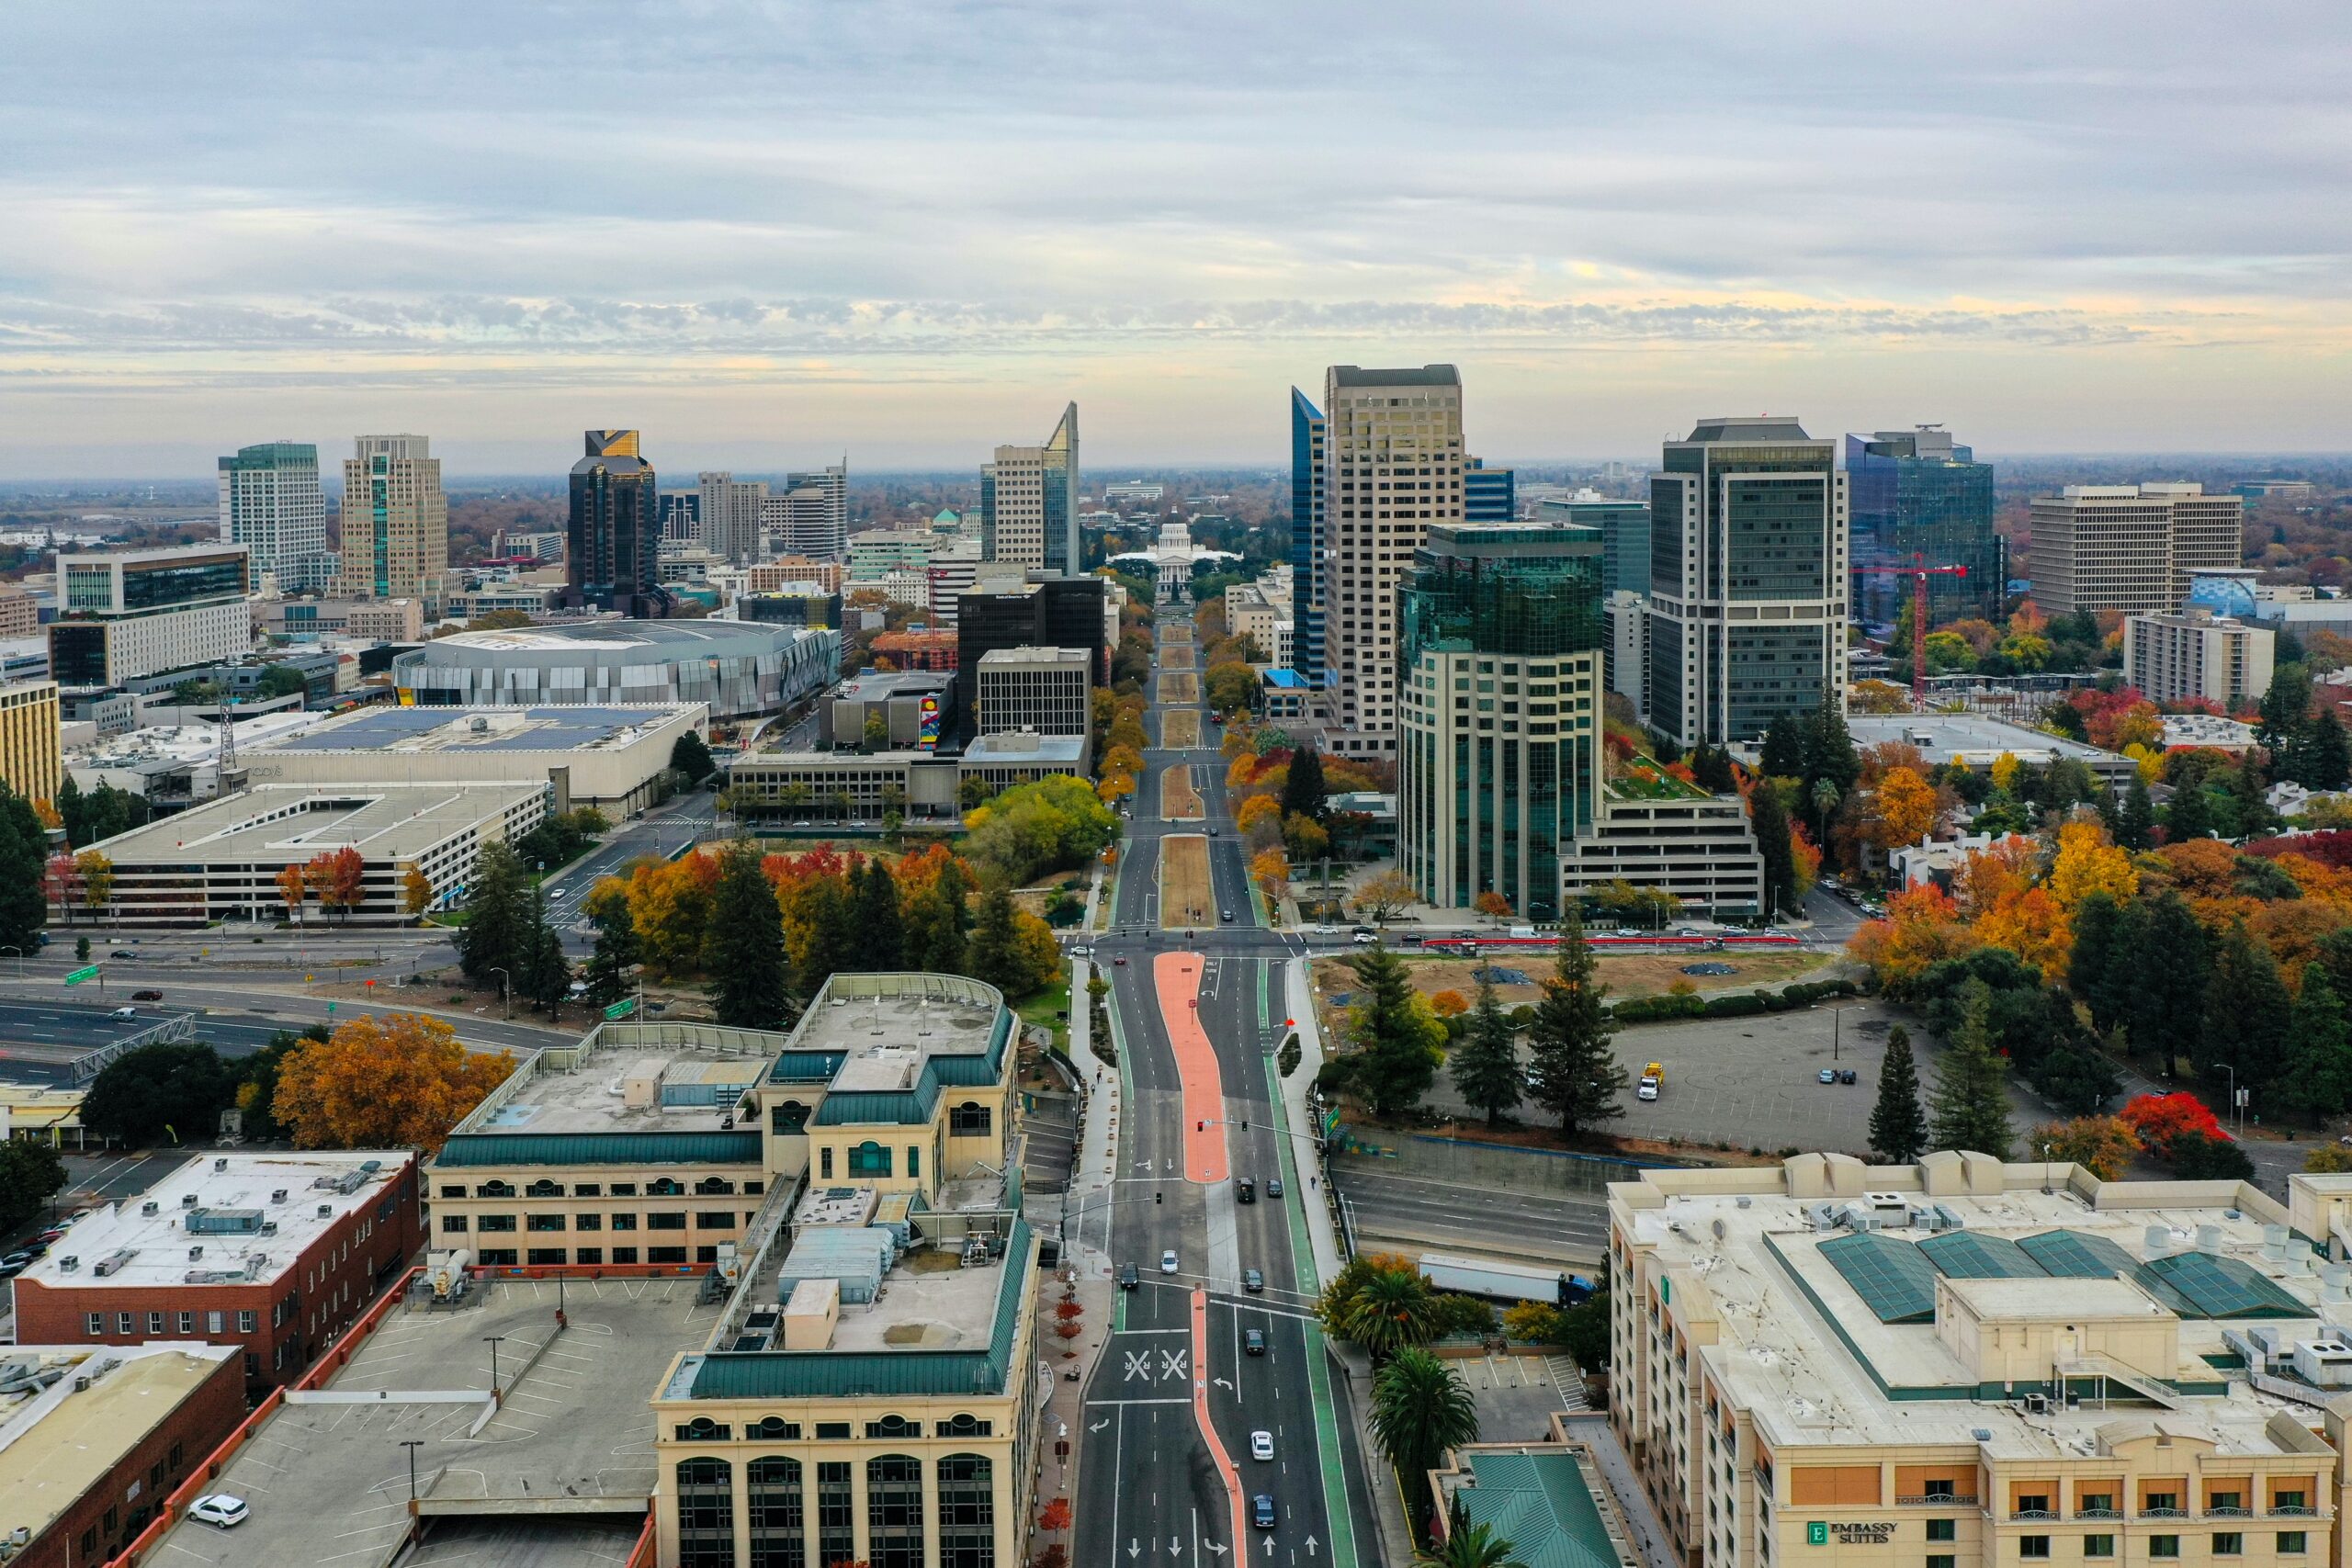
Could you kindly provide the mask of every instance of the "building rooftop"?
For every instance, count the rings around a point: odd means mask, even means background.
[[[1012,1015],[993,987],[963,977],[926,974],[834,975],[813,1002],[769,1071],[771,1082],[825,1084],[828,1094],[813,1118],[818,1126],[928,1121],[942,1089],[996,1083],[1012,1034]]]
[[[1958,758],[1978,766],[2006,751],[2027,761],[2041,758],[2069,757],[2098,767],[2112,767],[2125,759],[2078,740],[1980,715],[1934,713],[1891,716],[1851,715],[1847,723],[1857,748],[1890,741],[1906,742],[1918,748],[1928,763],[1939,764]]]
[[[394,1150],[202,1156],[192,1157],[145,1192],[124,1198],[76,1223],[48,1254],[27,1269],[21,1278],[51,1290],[274,1281],[295,1266],[302,1252],[353,1212],[381,1202],[412,1156]]]
[[[1686,443],[1738,443],[1804,442],[1812,440],[1795,416],[1719,416],[1698,421]]]
[[[983,653],[978,662],[983,671],[993,665],[1002,666],[1046,663],[1073,666],[1084,669],[1091,668],[1091,656],[1086,649],[1037,646],[989,649]]]
[[[2104,1429],[2158,1403],[2165,1427],[2238,1451],[2278,1451],[2278,1415],[2304,1424],[2342,1390],[2306,1384],[2307,1400],[2257,1389],[2223,1367],[2254,1338],[2343,1339],[2323,1318],[2352,1321],[2352,1269],[2321,1268],[2308,1243],[2289,1234],[2279,1205],[2237,1182],[2102,1183],[2070,1166],[2003,1166],[1982,1156],[1935,1155],[1920,1167],[1852,1167],[1854,1190],[1831,1198],[1788,1196],[1793,1178],[1755,1171],[1745,1192],[1716,1172],[1698,1182],[1668,1175],[1611,1188],[1612,1216],[1667,1269],[1679,1310],[1719,1324],[1709,1366],[1772,1444],[1977,1443],[1996,1456],[2086,1456],[2114,1438]],[[2112,1379],[2109,1400],[2055,1401],[2035,1412],[2001,1395],[2017,1371],[1987,1373],[1996,1345],[2061,1325],[2083,1337],[2065,1375]],[[1799,1156],[1784,1171],[1823,1162],[1835,1175],[1838,1156]],[[1941,1172],[1935,1197],[1924,1190],[1930,1167]]]
[[[1085,736],[1054,736],[1018,731],[1003,731],[978,737],[968,742],[961,757],[966,766],[1032,763],[1080,764],[1084,761],[1089,738]]]
[[[831,694],[838,700],[873,703],[898,697],[916,697],[944,693],[954,678],[944,672],[922,671],[883,671],[868,669],[842,681]]]
[[[348,845],[378,859],[411,856],[546,789],[542,782],[506,784],[264,785],[165,818],[104,841],[106,852],[118,863],[171,858],[220,861],[269,860],[283,865]]]
[[[2163,739],[2166,747],[2201,747],[2243,751],[2257,743],[2255,726],[2222,716],[2205,714],[2167,715],[2162,719]]]
[[[679,1161],[759,1163],[761,1150],[757,1124],[737,1125],[737,1111],[746,1090],[759,1083],[789,1037],[780,1033],[696,1023],[604,1022],[576,1044],[548,1047],[533,1054],[456,1126],[435,1161],[435,1168],[520,1164],[644,1164]]]
[[[1451,364],[1430,364],[1418,368],[1364,368],[1354,366],[1333,366],[1329,372],[1332,384],[1340,388],[1379,386],[1438,386],[1457,387],[1461,384],[1458,369]]]
[[[253,743],[240,734],[240,745],[283,751],[391,751],[417,753],[450,750],[562,752],[623,749],[682,714],[698,711],[698,705],[632,707],[562,706],[468,709],[403,707],[378,705],[307,727],[281,738],[264,737]]]
[[[0,1406],[0,1521],[39,1534],[133,1451],[220,1367],[242,1353],[239,1346],[157,1340],[136,1346],[9,1347],[0,1357],[0,1386],[38,1379]]]
[[[1528,1568],[1632,1568],[1641,1562],[1612,1500],[1605,1508],[1596,1500],[1589,1452],[1580,1445],[1544,1442],[1520,1445],[1475,1445],[1457,1450],[1458,1470],[1439,1473],[1440,1489],[1449,1505],[1459,1501],[1467,1524],[1488,1526],[1495,1539],[1511,1543],[1513,1559]]]
[[[806,628],[715,619],[658,620],[600,618],[595,620],[502,630],[458,633],[434,641],[410,657],[444,664],[464,661],[458,656],[495,657],[522,653],[636,652],[650,658],[665,659],[704,654],[716,658],[738,656],[807,634]]]

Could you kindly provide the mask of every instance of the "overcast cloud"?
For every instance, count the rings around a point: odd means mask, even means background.
[[[966,466],[998,441],[1041,439],[1066,398],[1080,400],[1091,463],[1282,459],[1288,384],[1318,389],[1329,362],[1462,365],[1473,447],[1498,460],[1638,455],[1706,412],[1798,412],[1817,433],[1943,419],[1987,451],[2344,448],[2352,277],[2352,28],[2336,4],[1645,5],[950,4],[124,4],[16,9],[0,146],[0,476],[204,473],[215,451],[283,434],[339,447],[358,429],[426,430],[461,472],[561,468],[587,425],[640,425],[657,463],[764,468],[848,450],[854,467]]]

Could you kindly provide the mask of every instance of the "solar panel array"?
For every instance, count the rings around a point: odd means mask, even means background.
[[[1860,1233],[1824,1242],[1819,1249],[1883,1324],[1932,1322],[1935,1280],[1939,1274],[1954,1279],[2054,1278],[2103,1279],[2126,1276],[2182,1317],[2202,1319],[2312,1317],[2315,1310],[2242,1260],[2204,1252],[2181,1253],[2140,1262],[2107,1236],[2057,1229],[2016,1239],[1962,1231],[1940,1234],[1916,1244],[1877,1233]]]
[[[475,750],[571,750],[592,745],[627,728],[658,720],[662,715],[640,709],[568,705],[506,711],[486,735],[477,739],[465,728],[472,714],[444,707],[379,707],[363,710],[357,717],[286,740],[277,749],[292,751],[382,750],[412,742],[418,737],[447,727],[457,727],[456,744]],[[520,716],[526,723],[519,731],[508,729],[507,723]]]

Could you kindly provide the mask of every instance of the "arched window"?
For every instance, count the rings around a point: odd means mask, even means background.
[[[690,1421],[677,1425],[674,1429],[677,1440],[684,1441],[713,1440],[729,1440],[733,1433],[730,1424],[718,1423],[707,1416],[696,1416]]]
[[[771,1115],[772,1133],[778,1135],[800,1134],[805,1130],[810,1112],[808,1107],[796,1100],[786,1100],[772,1107]]]
[[[750,1531],[750,1568],[807,1568],[803,1471],[799,1460],[774,1457],[752,1461],[746,1466],[747,1505]]]
[[[894,1414],[885,1416],[865,1425],[865,1436],[870,1438],[919,1438],[922,1435],[919,1422]]]
[[[747,1427],[747,1437],[761,1439],[798,1441],[802,1435],[801,1423],[789,1421],[780,1416],[770,1416]]]
[[[720,1459],[700,1458],[681,1461],[676,1468],[678,1495],[680,1562],[682,1568],[735,1568],[731,1465]]]
[[[992,1422],[977,1417],[967,1413],[960,1413],[952,1418],[936,1422],[934,1435],[942,1438],[988,1437],[992,1435]]]
[[[476,1195],[484,1198],[510,1198],[515,1195],[515,1189],[510,1182],[492,1180],[478,1185]]]
[[[848,1149],[848,1175],[852,1177],[865,1176],[888,1178],[893,1172],[890,1148],[870,1140]]]
[[[647,1184],[648,1195],[660,1196],[671,1196],[683,1194],[684,1185],[674,1179],[663,1177]]]
[[[541,1179],[531,1183],[526,1189],[526,1195],[537,1198],[563,1196],[564,1191],[563,1185],[549,1179]]]
[[[938,1524],[940,1539],[940,1568],[995,1568],[995,1504],[991,1461],[984,1455],[966,1453],[946,1455],[938,1461]]]
[[[696,1195],[732,1195],[735,1191],[735,1183],[722,1177],[711,1176],[704,1179],[695,1184],[694,1190]]]
[[[869,1568],[924,1568],[924,1534],[922,1461],[909,1455],[881,1455],[867,1461]]]
[[[951,1108],[948,1129],[952,1136],[987,1135],[991,1132],[992,1113],[989,1106],[977,1101],[967,1101]]]

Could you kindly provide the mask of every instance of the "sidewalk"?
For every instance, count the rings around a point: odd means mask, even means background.
[[[1317,1126],[1310,1095],[1325,1057],[1313,1003],[1310,962],[1296,958],[1284,964],[1286,978],[1284,996],[1285,1016],[1292,1019],[1300,1041],[1301,1059],[1297,1069],[1281,1081],[1287,1125],[1295,1133],[1312,1134]],[[1313,1169],[1305,1206],[1319,1284],[1336,1276],[1342,1263],[1332,1211],[1329,1177],[1318,1157],[1312,1161]]]

